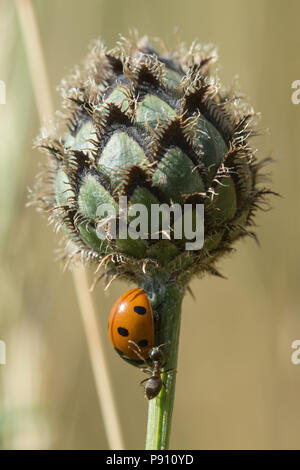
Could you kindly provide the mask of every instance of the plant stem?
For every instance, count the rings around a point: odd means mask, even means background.
[[[156,320],[155,328],[156,330],[156,344],[158,345],[170,342],[163,349],[167,355],[167,363],[164,370],[173,369],[172,371],[162,375],[162,379],[166,386],[166,390],[163,386],[159,396],[149,401],[148,418],[146,441],[146,449],[151,450],[162,450],[168,448],[170,436],[172,419],[172,415],[175,393],[177,359],[178,355],[179,340],[181,313],[181,306],[184,293],[184,286],[171,282],[161,274],[158,278],[154,278],[144,280],[141,286],[148,295],[151,302]]]

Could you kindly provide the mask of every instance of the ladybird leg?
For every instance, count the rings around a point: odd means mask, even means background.
[[[158,312],[161,306],[162,306],[162,302],[158,304],[153,310],[153,315],[155,320],[159,317]]]
[[[144,368],[140,369],[143,371],[141,372],[152,374],[152,370],[150,369]]]
[[[153,312],[157,317],[158,315],[157,310],[158,312],[163,304],[163,302],[160,302],[159,304],[154,307],[156,308],[153,308]]]

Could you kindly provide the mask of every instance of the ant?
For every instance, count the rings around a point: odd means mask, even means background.
[[[141,385],[146,382],[145,389],[145,394],[148,400],[155,398],[160,392],[163,385],[166,391],[166,386],[161,377],[161,373],[166,373],[175,369],[171,369],[163,370],[164,366],[166,365],[167,361],[164,354],[161,350],[162,347],[170,343],[170,341],[161,345],[154,347],[150,350],[148,359],[152,362],[149,364],[142,355],[142,351],[134,341],[130,340],[128,342],[134,345],[136,349],[131,348],[137,355],[146,365],[148,367],[142,368],[142,372],[150,374],[150,377],[145,379],[140,382]]]

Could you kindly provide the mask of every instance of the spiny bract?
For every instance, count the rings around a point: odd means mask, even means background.
[[[258,187],[258,172],[262,164],[257,162],[247,141],[254,133],[254,110],[243,104],[236,92],[223,90],[216,79],[210,75],[210,67],[216,59],[215,51],[195,43],[188,51],[182,44],[171,53],[166,52],[158,55],[146,38],[120,41],[115,49],[107,52],[100,40],[94,44],[84,66],[63,82],[61,88],[65,113],[61,115],[60,121],[67,124],[69,131],[62,138],[57,130],[39,138],[38,145],[51,156],[45,178],[39,181],[35,196],[39,206],[50,214],[50,219],[63,228],[66,236],[77,247],[65,255],[70,258],[78,256],[98,263],[109,280],[120,276],[135,280],[156,270],[168,272],[175,280],[206,272],[218,274],[214,264],[220,256],[232,250],[232,242],[248,234],[253,235],[249,230],[255,210],[269,190]],[[205,242],[201,250],[185,251],[186,240],[161,239],[99,239],[96,232],[100,218],[96,212],[100,204],[109,203],[118,211],[119,196],[128,196],[128,206],[142,202],[148,209],[153,204],[204,204]]]

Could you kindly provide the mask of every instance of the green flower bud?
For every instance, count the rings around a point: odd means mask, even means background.
[[[176,51],[159,55],[144,37],[138,42],[128,41],[107,52],[100,41],[94,45],[83,67],[63,82],[61,88],[65,111],[60,120],[68,126],[68,133],[41,137],[38,144],[50,157],[49,169],[43,181],[39,181],[36,198],[40,206],[50,214],[50,219],[63,229],[65,236],[75,244],[78,249],[74,253],[99,264],[109,279],[119,276],[138,282],[145,273],[166,272],[174,279],[188,279],[193,275],[207,272],[218,274],[214,264],[224,254],[231,251],[234,242],[247,235],[254,235],[251,229],[254,212],[269,191],[258,186],[258,176],[262,163],[258,163],[248,142],[255,131],[253,110],[243,104],[236,92],[224,90],[210,74],[211,66],[216,59],[215,52],[196,44],[189,52],[182,46]],[[204,206],[204,245],[199,249],[186,249],[190,241],[185,231],[187,216],[183,209],[188,204],[190,209],[189,220],[196,224],[198,204]],[[147,209],[147,217],[140,228],[134,212],[137,203]],[[174,204],[182,211],[179,217],[171,213],[166,232],[164,222],[169,217],[166,208]],[[121,197],[127,201],[128,211],[125,223],[120,205]],[[130,227],[139,228],[142,236],[137,238],[130,236]],[[152,212],[154,205],[162,210],[164,215],[157,219]],[[115,217],[100,209],[109,206],[115,211]],[[183,232],[181,237],[174,237],[176,230]],[[155,237],[150,231],[156,225]],[[115,231],[112,237],[112,225]]]

